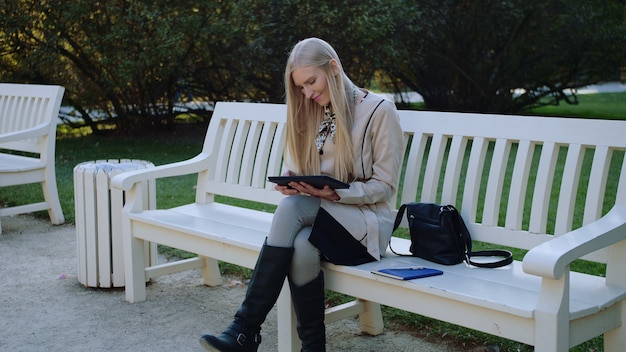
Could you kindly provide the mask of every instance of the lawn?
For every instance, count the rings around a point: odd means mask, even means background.
[[[578,95],[579,104],[575,105],[562,104],[546,106],[532,110],[532,114],[548,116],[565,116],[591,118],[616,119],[626,119],[626,92],[620,92],[618,93],[588,94]]]
[[[177,133],[170,132],[145,136],[128,138],[116,136],[74,136],[63,128],[59,129],[56,154],[57,179],[61,203],[67,223],[74,223],[73,169],[77,164],[87,161],[113,159],[134,159],[147,160],[159,165],[191,158],[201,151],[206,125],[181,125]],[[385,307],[384,312],[387,324],[396,329],[406,329],[425,338],[439,339],[443,337],[454,340],[459,346],[496,345],[503,351],[531,351],[527,346],[420,316]],[[579,105],[574,106],[564,105],[543,107],[529,112],[536,115],[569,116],[592,118],[626,119],[626,93],[605,93],[579,96]],[[157,207],[168,207],[193,202],[194,196],[195,176],[185,176],[158,181],[157,185],[158,199]],[[40,199],[41,191],[38,185],[6,187],[0,189],[0,205],[24,203],[32,199]],[[575,348],[575,351],[602,351],[602,339],[598,338]],[[223,269],[235,274],[248,275],[248,271],[236,267],[225,265]],[[348,298],[329,293],[329,300],[342,301]],[[173,255],[183,256],[187,254],[174,251]],[[602,268],[590,267],[591,272]],[[45,212],[37,215],[45,218]],[[257,207],[254,203],[249,207]]]

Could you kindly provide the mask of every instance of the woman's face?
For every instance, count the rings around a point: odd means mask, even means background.
[[[322,106],[327,106],[330,102],[330,96],[327,76],[324,70],[316,66],[302,66],[293,70],[291,76],[296,87],[300,88],[307,99],[311,99],[318,104]],[[331,61],[331,64],[337,64]]]

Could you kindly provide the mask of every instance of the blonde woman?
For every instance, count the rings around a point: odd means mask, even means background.
[[[349,184],[347,189],[317,188],[304,182],[292,182],[287,186],[275,186],[276,190],[288,196],[277,207],[269,234],[259,256],[243,303],[236,313],[233,323],[220,335],[203,335],[199,341],[207,351],[242,352],[256,351],[261,341],[261,325],[276,301],[285,278],[288,278],[294,305],[298,320],[297,330],[302,343],[302,351],[312,352],[325,351],[324,300],[324,280],[319,261],[324,260],[343,265],[357,265],[380,259],[388,245],[393,225],[391,199],[396,192],[399,168],[401,164],[403,139],[396,109],[393,103],[373,93],[355,86],[344,71],[337,53],[327,42],[316,38],[309,38],[296,44],[292,50],[286,65],[285,78],[287,113],[287,130],[285,154],[286,165],[290,175],[327,175]]]

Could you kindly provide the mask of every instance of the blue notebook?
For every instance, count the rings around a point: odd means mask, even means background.
[[[409,280],[431,276],[442,275],[443,271],[437,269],[421,267],[399,267],[395,268],[387,268],[370,271],[374,274],[380,275],[400,280]]]

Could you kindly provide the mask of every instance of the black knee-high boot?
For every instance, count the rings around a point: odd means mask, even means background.
[[[265,244],[262,248],[246,293],[246,297],[236,313],[233,323],[219,336],[209,335],[203,335],[200,340],[201,345],[208,351],[233,352],[256,352],[261,341],[261,325],[265,320],[267,315],[275,303],[281,290],[285,278],[289,270],[293,253],[293,248],[275,247]]]
[[[294,307],[297,317],[297,328],[298,334],[302,342],[302,352],[326,352],[325,326],[324,323],[325,312],[324,279],[323,273],[321,270],[317,278],[302,286],[297,286],[289,281]]]

